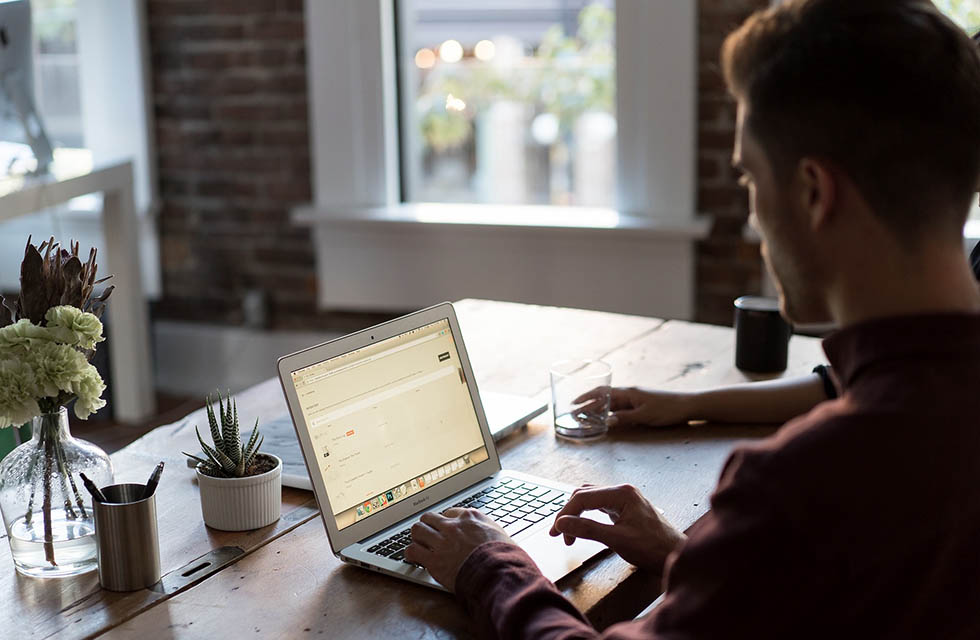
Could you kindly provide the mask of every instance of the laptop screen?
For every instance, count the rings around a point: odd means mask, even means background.
[[[290,373],[338,529],[349,526],[485,460],[488,455],[448,319],[444,319]]]

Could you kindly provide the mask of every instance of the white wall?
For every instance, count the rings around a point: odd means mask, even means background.
[[[673,237],[659,238],[639,234],[635,239],[581,230],[530,229],[519,227],[484,228],[465,225],[437,225],[417,224],[383,228],[364,225],[353,228],[322,222],[315,224],[320,304],[322,308],[400,311],[468,297],[590,309],[669,318],[690,318],[692,310],[694,244]]]

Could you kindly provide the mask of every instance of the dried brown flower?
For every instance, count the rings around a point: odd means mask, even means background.
[[[70,251],[60,247],[53,237],[36,247],[32,245],[29,237],[21,267],[21,291],[17,300],[8,300],[0,296],[0,327],[10,324],[25,317],[38,326],[45,324],[45,315],[50,308],[61,305],[71,305],[100,317],[104,311],[106,302],[114,287],[108,285],[98,297],[93,295],[95,286],[108,280],[111,276],[97,280],[96,248],[91,248],[87,262],[82,263],[79,257],[79,243],[70,243]]]

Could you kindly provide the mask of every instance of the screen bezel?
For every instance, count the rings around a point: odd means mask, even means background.
[[[463,341],[456,315],[451,303],[446,302],[280,358],[277,366],[280,380],[321,515],[333,553],[338,556],[340,551],[401,521],[496,473],[501,467],[478,391],[477,385]],[[488,459],[413,495],[412,499],[399,502],[343,529],[338,529],[330,504],[325,485],[315,458],[316,454],[291,376],[292,372],[444,319],[448,320],[460,362],[467,380],[468,389],[488,454]]]

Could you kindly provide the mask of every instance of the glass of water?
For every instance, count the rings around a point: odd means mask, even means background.
[[[611,366],[601,360],[571,359],[554,363],[550,369],[550,378],[555,431],[559,435],[572,438],[590,438],[605,434],[607,430],[606,419],[609,415],[610,403]],[[579,398],[587,393],[589,397],[584,402]]]

